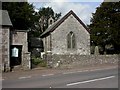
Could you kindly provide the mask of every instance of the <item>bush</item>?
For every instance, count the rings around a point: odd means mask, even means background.
[[[43,67],[46,67],[46,61],[45,61],[40,58],[36,57],[32,57],[32,64]]]

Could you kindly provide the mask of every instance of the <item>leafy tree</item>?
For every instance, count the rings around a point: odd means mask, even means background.
[[[39,12],[36,12],[35,17],[36,15],[36,22],[34,23],[34,27],[32,27],[31,32],[32,37],[39,37],[41,33],[45,31],[48,27],[48,19],[51,17],[56,21],[60,18],[61,14],[62,13],[55,13],[51,7],[46,7],[48,8],[43,7],[39,9]]]
[[[39,38],[42,32],[43,33],[48,27],[48,20],[51,16],[55,21],[59,19],[61,15],[61,13],[55,13],[52,8],[48,7],[47,8],[43,7],[38,10],[40,11],[35,13],[35,19],[34,17],[35,21],[33,27],[31,28],[29,34],[28,33],[29,37],[29,50],[32,51],[34,50],[32,49],[34,48],[30,47],[32,38],[34,38],[34,40],[37,40],[35,38]]]
[[[43,7],[39,9],[39,12],[35,12],[34,7],[33,5],[28,3],[29,2],[3,2],[2,4],[2,8],[3,10],[7,10],[10,16],[13,26],[13,28],[17,29],[28,30],[29,28],[28,38],[28,42],[29,50],[31,49],[30,44],[31,46],[31,38],[32,38],[36,37],[35,38],[40,36],[41,33],[45,31],[48,27],[48,19],[51,17],[53,17],[55,21],[58,20],[61,15],[61,13],[55,13],[52,8],[49,7],[45,8]]]
[[[32,4],[30,4],[27,2],[3,2],[2,4],[2,8],[3,10],[7,10],[9,13],[13,26],[15,29],[26,29],[24,30],[31,28],[34,22],[34,15],[35,11],[34,13],[34,8]]]
[[[105,47],[106,45],[110,45],[110,44],[114,46],[115,52],[116,53],[120,53],[120,47],[119,49],[120,45],[120,2],[104,2],[99,6],[101,7],[97,7],[97,9],[95,13],[93,13],[93,18],[91,19],[91,23],[89,27],[91,30],[91,44],[102,46],[104,51],[105,51]]]
[[[7,10],[9,13],[13,26],[16,29],[26,29],[24,30],[28,29],[30,30],[29,35],[32,37],[39,37],[41,33],[47,29],[48,25],[48,19],[51,17],[53,17],[55,21],[58,20],[61,15],[61,13],[55,13],[52,8],[49,7],[45,8],[43,7],[39,9],[39,12],[35,12],[34,10],[34,6],[33,5],[28,3],[29,2],[3,2],[2,4],[2,8],[3,10]],[[41,23],[40,21],[41,18]]]
[[[42,7],[44,8],[40,8],[38,13],[40,17],[39,22],[39,23],[44,26],[40,26],[43,27],[43,30],[41,30],[42,32],[45,31],[45,30],[48,26],[48,19],[51,17],[56,21],[60,18],[61,14],[62,13],[55,13],[51,7],[46,7],[48,8]],[[42,28],[41,27],[41,29],[42,29]]]

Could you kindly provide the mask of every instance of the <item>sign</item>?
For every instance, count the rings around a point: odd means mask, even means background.
[[[18,50],[19,52],[18,48],[14,47],[12,50],[12,57],[18,57]]]

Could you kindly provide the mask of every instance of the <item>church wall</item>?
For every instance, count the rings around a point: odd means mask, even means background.
[[[0,48],[1,50],[0,50],[1,51],[0,54],[2,55],[0,56],[1,58],[0,59],[2,60],[2,64],[3,65],[2,67],[4,71],[4,68],[6,69],[7,72],[10,68],[9,67],[10,66],[10,61],[9,61],[10,56],[9,55],[10,55],[10,51],[9,51],[10,50],[10,38],[9,37],[10,37],[10,29],[6,27],[3,27],[1,32],[0,35],[2,35],[1,38],[2,41],[0,42],[1,44],[2,49]],[[2,57],[1,57],[2,56]]]
[[[85,29],[78,21],[73,15],[70,15],[61,25],[56,28],[56,30],[55,30],[51,33],[52,37],[51,35],[52,47],[52,54],[74,54],[85,55],[89,55],[90,53],[90,36],[89,34]],[[76,48],[71,50],[72,49],[68,49],[67,46],[67,34],[71,31],[75,34],[76,40]]]
[[[43,41],[44,48],[44,52],[45,52],[47,47],[46,46],[46,37],[42,39]]]
[[[52,51],[51,50],[51,35],[48,36],[44,38],[43,39],[44,48],[44,52]]]
[[[14,31],[13,33],[12,31],[11,38],[12,40],[11,45],[22,45],[22,65],[20,67],[24,69],[30,69],[31,65],[30,67],[30,53],[28,51],[28,45],[27,36],[27,32],[23,31]]]
[[[16,31],[12,33],[12,45],[23,45],[23,47],[22,51],[24,52],[28,52],[28,47],[27,36],[27,32],[18,32]]]
[[[51,35],[47,36],[47,51],[50,51],[50,36]]]
[[[0,25],[0,71],[2,68],[2,27]]]

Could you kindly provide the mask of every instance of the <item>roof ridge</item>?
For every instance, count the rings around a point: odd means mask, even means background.
[[[72,14],[79,22],[81,24],[82,24],[83,27],[90,33],[87,27],[86,26],[80,19],[73,11],[74,10],[70,10],[69,12],[60,19],[58,20],[52,25],[45,30],[40,36],[41,37],[47,36],[45,35],[47,34],[54,31],[60,24]]]

